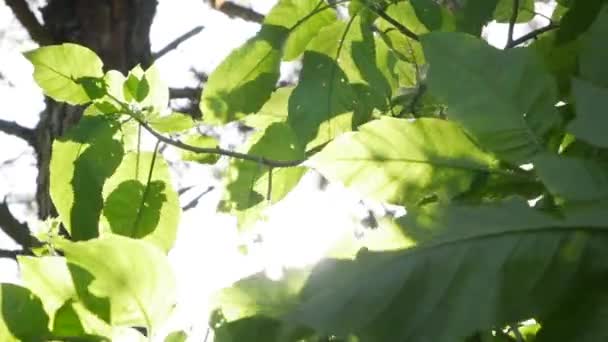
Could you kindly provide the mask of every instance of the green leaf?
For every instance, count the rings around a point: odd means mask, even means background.
[[[154,244],[166,252],[171,248],[175,239],[181,211],[177,195],[172,186],[168,166],[162,157],[149,152],[142,152],[138,154],[134,152],[126,154],[113,176],[108,179],[103,188],[103,196],[105,204],[103,209],[102,234],[107,232],[138,239],[143,239]],[[150,169],[154,158],[154,169]]]
[[[580,294],[570,302],[546,318],[542,319],[542,327],[538,333],[534,342],[570,341],[587,342],[603,341],[608,339],[608,331],[605,322],[608,317],[608,295],[600,289],[583,288],[576,292]]]
[[[302,270],[287,270],[285,274],[284,281],[275,281],[267,278],[263,273],[259,273],[240,280],[231,287],[221,290],[213,299],[214,305],[219,308],[227,321],[232,321],[257,315],[261,315],[269,317],[280,317],[295,308],[298,303],[297,296],[302,290],[309,275],[309,270],[306,269]]]
[[[117,123],[103,117],[84,116],[75,127],[71,129],[63,136],[54,141],[50,166],[50,194],[59,216],[65,227],[74,240],[85,240],[98,236],[98,223],[103,204],[101,192],[105,182],[114,172],[120,163],[124,154],[121,142],[115,138],[119,128]]]
[[[194,121],[191,116],[187,114],[176,112],[170,113],[172,114],[151,118],[149,121],[150,126],[159,132],[164,133],[176,133],[186,131],[194,127],[195,125]]]
[[[268,184],[268,168],[258,163],[244,160],[234,160],[229,168],[227,177],[226,194],[222,204],[223,209],[240,211],[250,208],[263,201],[267,194]],[[299,160],[304,158],[304,152],[302,147],[298,142],[295,135],[290,126],[284,123],[273,123],[264,130],[256,133],[244,148],[242,152],[275,160]],[[283,198],[297,183],[303,174],[305,169],[299,167],[281,168],[273,170],[271,199],[273,204]]]
[[[87,290],[90,295],[96,297],[96,304],[108,308],[110,323],[114,325],[144,326],[150,329],[158,327],[165,321],[173,308],[175,300],[175,282],[171,268],[166,257],[162,251],[146,242],[114,235],[109,235],[97,239],[81,242],[57,241],[57,247],[63,250],[69,263],[74,265],[81,269],[86,278],[75,280],[79,283],[83,281],[88,282]],[[72,272],[72,276],[78,275]],[[86,303],[90,307],[92,303]]]
[[[68,265],[66,259],[62,257],[28,257],[22,256],[18,260],[23,280],[26,286],[41,298],[45,311],[49,314],[53,328],[52,332],[55,337],[66,337],[73,336],[89,337],[94,341],[93,336],[102,336],[111,337],[114,329],[100,318],[107,314],[104,306],[95,306],[95,297],[90,296],[87,290],[90,280],[86,280],[86,273],[79,268]],[[84,303],[93,303],[91,312]]]
[[[0,340],[8,342],[29,341],[41,341],[45,340],[49,337],[48,322],[48,317],[44,310],[40,299],[33,294],[30,290],[16,285],[4,283],[0,285]]]
[[[597,162],[590,160],[548,154],[544,154],[536,157],[533,161],[536,170],[541,180],[552,193],[570,201],[588,201],[599,200],[608,198],[608,167]]]
[[[608,88],[608,71],[606,67],[606,60],[608,60],[608,47],[605,40],[608,33],[608,5],[604,5],[601,9],[593,9],[597,18],[593,23],[584,39],[579,58],[580,76],[600,87]],[[575,4],[586,4],[586,1],[579,1]],[[589,3],[594,3],[598,0],[590,0]]]
[[[273,92],[270,98],[256,114],[245,117],[242,121],[247,126],[252,127],[258,130],[264,130],[273,123],[286,122],[288,115],[288,102],[294,88],[292,87],[282,87]]]
[[[556,40],[556,32],[549,32],[542,35],[531,44],[532,49],[539,54],[546,67],[553,75],[557,81],[560,92],[560,96],[565,99],[569,96],[570,92],[571,80],[578,70],[578,56],[581,44],[579,39],[564,43],[559,44]]]
[[[149,88],[147,95],[140,103],[144,107],[148,106],[153,108],[157,112],[161,113],[165,111],[168,105],[169,99],[169,91],[168,87],[161,77],[160,72],[156,65],[152,65],[144,72],[141,82],[147,83]]]
[[[499,23],[506,23],[510,22],[513,11],[513,0],[499,0],[495,9],[493,17]],[[520,0],[518,4],[518,12],[517,19],[516,23],[523,23],[528,22],[533,19],[535,15],[534,4],[534,0]]]
[[[560,21],[560,26],[557,32],[557,41],[560,43],[564,43],[575,39],[587,30],[601,11],[603,0],[587,0],[583,1],[573,1],[568,11],[563,16]],[[598,45],[599,47],[603,45]]]
[[[347,52],[343,51],[361,37],[355,23],[356,17],[347,23],[340,21],[322,29],[316,37],[309,44],[304,54],[303,61],[303,67],[298,84],[293,91],[289,99],[289,113],[287,122],[294,130],[301,144],[305,145],[307,150],[327,142],[342,133],[353,130],[354,113],[358,101],[350,80],[348,75],[361,79],[358,68]],[[344,58],[349,62],[338,62]],[[343,68],[348,66],[349,72]]]
[[[46,95],[58,101],[65,102],[75,105],[88,103],[92,99],[85,88],[83,81],[90,80],[103,77],[102,62],[94,52],[87,48],[76,44],[69,43],[65,43],[60,45],[45,46],[25,53],[25,57],[34,65],[34,77],[37,83],[43,90]]]
[[[310,165],[330,180],[341,182],[366,196],[379,200],[399,204],[414,204],[431,195],[436,195],[443,199],[452,197],[468,189],[476,173],[491,171],[495,165],[495,159],[475,146],[456,124],[437,119],[420,119],[413,121],[385,117],[362,126],[358,132],[343,134],[310,159]]]
[[[150,86],[147,80],[144,76],[144,71],[139,64],[130,71],[128,76],[124,83],[123,90],[123,94],[126,101],[131,101],[142,102],[146,98],[150,91]]]
[[[495,49],[483,41],[462,33],[431,33],[422,38],[425,53],[430,64],[428,79],[430,92],[448,105],[448,117],[462,124],[481,146],[497,154],[500,158],[518,165],[530,160],[536,153],[546,150],[545,135],[560,123],[560,118],[554,106],[557,101],[557,88],[551,75],[545,70],[535,54],[528,48],[511,49],[506,51]]]
[[[281,0],[278,4],[274,6],[264,21],[264,25],[280,26],[290,30],[289,36],[284,44],[283,51],[283,59],[287,61],[293,60],[300,56],[310,41],[316,36],[320,29],[336,21],[336,12],[332,9],[327,9],[317,13],[303,22],[298,23],[321,6],[321,1],[301,0]],[[293,26],[295,29],[291,30]]]
[[[182,160],[187,161],[192,161],[205,164],[212,164],[216,162],[219,158],[219,154],[205,153],[199,153],[183,150],[182,149],[181,155]],[[219,142],[216,138],[208,136],[204,136],[196,133],[187,137],[184,141],[187,144],[198,147],[203,148],[218,148]]]
[[[417,17],[426,27],[430,31],[452,31],[455,27],[455,19],[451,12],[450,12],[444,7],[432,0],[411,0],[411,4],[415,11]]]
[[[384,39],[388,46],[396,52],[397,56],[406,61],[419,65],[423,65],[425,60],[419,42],[407,37],[391,24],[383,19],[379,19],[376,24],[380,32],[380,36]],[[413,3],[404,1],[390,4],[386,10],[386,14],[402,25],[406,27],[419,36],[429,32],[427,26],[419,18]]]
[[[77,338],[87,341],[120,341],[124,340],[133,341],[142,341],[145,339],[138,332],[128,328],[111,326],[104,319],[110,321],[109,312],[109,307],[88,291],[88,287],[91,282],[90,274],[85,270],[72,264],[68,264],[64,257],[19,257],[19,264],[24,283],[36,294],[41,297],[45,310],[51,316],[52,334],[54,338],[65,338],[70,339]]]
[[[492,20],[493,15],[499,0],[465,0],[462,8],[456,11],[456,26],[459,31],[465,32],[475,36],[480,36],[483,28],[488,22]]]
[[[176,331],[171,333],[165,338],[164,342],[186,342],[188,337],[188,335],[183,331]]]
[[[222,324],[218,327],[214,329],[214,342],[230,342],[253,341],[276,342],[314,342],[321,341],[316,339],[312,340],[307,339],[311,333],[310,329],[306,329],[301,327],[295,327],[279,320],[274,319],[262,316],[255,316],[238,320]]]
[[[200,109],[206,122],[212,124],[223,124],[241,118],[247,114],[255,112],[264,104],[276,86],[280,73],[281,49],[289,31],[281,26],[264,25],[257,35],[235,50],[216,68],[210,76],[201,96]]]
[[[309,326],[320,332],[341,335],[356,332],[362,341],[443,341],[460,340],[480,330],[485,330],[534,317],[546,315],[556,309],[569,297],[571,289],[599,282],[607,270],[606,263],[596,262],[606,257],[605,245],[608,232],[605,216],[606,204],[600,203],[566,210],[563,219],[557,219],[530,208],[523,201],[511,201],[506,203],[481,206],[443,206],[430,205],[408,212],[403,222],[406,229],[430,231],[432,238],[412,248],[397,252],[361,253],[355,262],[333,261],[334,267],[327,267],[328,261],[322,263],[313,271],[299,297],[302,303],[284,318],[293,323]],[[471,310],[471,303],[475,303],[475,310]]]
[[[568,125],[567,130],[579,138],[599,147],[608,147],[608,136],[606,133],[606,127],[608,127],[608,88],[600,88],[595,86],[591,83],[580,79],[573,79],[572,88],[576,109],[576,116]]]

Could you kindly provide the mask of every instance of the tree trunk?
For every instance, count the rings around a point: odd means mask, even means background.
[[[41,9],[46,29],[56,43],[69,42],[80,44],[93,50],[102,58],[107,69],[115,69],[125,73],[135,65],[140,64],[145,68],[152,63],[149,35],[158,0],[49,0],[48,4]],[[38,162],[38,170],[36,200],[40,219],[44,219],[55,214],[55,210],[51,201],[49,191],[49,170],[51,155],[52,142],[80,120],[83,108],[56,102],[46,98],[46,109],[42,112],[36,131],[36,147]]]

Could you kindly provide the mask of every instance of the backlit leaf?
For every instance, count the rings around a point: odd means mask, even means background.
[[[95,116],[84,116],[77,125],[70,130],[63,136],[54,141],[52,157],[50,165],[50,194],[62,222],[74,240],[85,240],[98,236],[98,226],[99,216],[103,207],[103,200],[101,192],[107,179],[114,174],[123,157],[123,147],[120,141],[115,137],[119,128],[118,123],[112,121],[107,118]]]
[[[175,239],[181,211],[176,193],[173,189],[167,164],[161,155],[156,156],[154,168],[150,170],[154,153],[144,152],[138,153],[132,152],[126,155],[113,176],[108,179],[103,188],[104,208],[103,207],[102,233],[108,232],[133,238],[146,240],[166,251],[171,248]]]
[[[56,244],[64,253],[69,263],[78,267],[83,271],[81,277],[87,277],[75,280],[79,283],[88,281],[87,292],[97,298],[95,304],[107,307],[109,311],[110,324],[115,325],[143,326],[154,329],[164,322],[172,310],[175,302],[175,282],[172,271],[166,257],[162,251],[147,242],[114,235],[110,235],[84,242],[61,241]]]
[[[283,59],[287,61],[292,60],[301,55],[309,41],[315,37],[320,29],[336,21],[336,15],[334,9],[326,9],[313,15],[305,20],[303,20],[314,11],[324,6],[323,1],[311,0],[281,0],[278,4],[274,6],[264,21],[264,25],[268,25],[281,26],[289,30],[297,24],[296,28],[291,30],[284,46]]]
[[[31,341],[41,341],[46,340],[49,336],[48,325],[48,318],[44,310],[40,299],[27,289],[16,285],[2,283],[0,286],[0,340],[8,342]]]
[[[102,69],[103,63],[95,53],[88,48],[75,44],[69,43],[65,43],[60,45],[54,45],[46,46],[24,53],[25,57],[34,65],[34,77],[37,83],[43,90],[46,95],[58,101],[66,102],[72,104],[84,104],[88,102],[92,99],[85,88],[85,84],[87,80],[91,81],[105,76]]]
[[[379,200],[399,204],[414,204],[431,195],[436,195],[442,198],[449,198],[468,189],[475,175],[479,172],[490,171],[494,166],[494,159],[476,147],[456,124],[436,119],[421,119],[413,121],[403,119],[383,118],[361,126],[358,132],[344,134],[329,144],[309,161],[311,165],[330,180],[341,182],[364,195]]]
[[[243,45],[232,52],[211,74],[204,88],[200,102],[200,109],[203,114],[204,121],[211,124],[223,124],[241,118],[247,114],[255,112],[264,104],[274,89],[280,73],[281,50],[288,33],[285,27],[265,25],[257,34]]]
[[[510,162],[520,164],[530,160],[536,153],[546,150],[545,135],[560,123],[560,119],[554,106],[557,101],[557,88],[554,80],[529,48],[512,49],[504,51],[493,48],[483,41],[462,33],[432,33],[424,36],[422,40],[426,56],[430,64],[428,83],[430,92],[448,105],[448,117],[462,124],[481,146],[497,154],[500,158]]]

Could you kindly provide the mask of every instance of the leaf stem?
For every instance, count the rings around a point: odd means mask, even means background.
[[[146,183],[140,204],[138,210],[136,218],[133,225],[133,230],[137,232],[137,227],[141,219],[143,210],[145,205],[146,198],[149,192],[151,180],[152,177],[158,151],[161,141],[157,140],[154,150],[148,174]],[[139,159],[139,152],[138,157]]]

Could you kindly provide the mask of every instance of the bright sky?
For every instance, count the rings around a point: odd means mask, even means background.
[[[218,190],[204,196],[197,207],[184,213],[175,247],[169,256],[177,277],[179,289],[178,309],[167,329],[198,327],[192,333],[200,340],[205,331],[204,327],[210,294],[245,275],[265,269],[276,275],[284,265],[303,265],[314,262],[341,236],[357,225],[357,199],[344,189],[334,185],[323,193],[313,192],[315,177],[305,177],[300,187],[299,195],[290,196],[273,211],[268,222],[263,223],[266,234],[263,247],[255,249],[247,258],[237,251],[238,239],[234,217],[215,213],[215,206],[221,194]],[[192,67],[208,73],[213,70],[230,51],[256,32],[258,25],[238,20],[233,20],[218,12],[211,10],[201,0],[160,0],[156,17],[151,31],[152,51],[158,50],[180,35],[199,25],[206,26],[203,31],[157,62],[165,81],[172,87],[197,86],[188,68]],[[34,127],[38,119],[38,114],[44,107],[42,95],[32,79],[32,68],[20,53],[34,47],[9,10],[2,2],[0,9],[0,53],[0,72],[6,77],[0,84],[0,97],[2,104],[1,119],[16,121],[26,127]],[[21,219],[31,219],[33,212],[26,204],[34,197],[36,172],[35,160],[24,142],[0,133],[0,198],[7,196],[14,214]],[[201,191],[216,183],[212,176],[213,170],[209,167],[194,165],[176,175],[175,180],[180,186],[193,185]],[[501,47],[505,44],[507,26],[493,23],[483,32],[491,44]],[[0,259],[0,282],[19,282],[15,263],[7,259]],[[251,2],[256,11],[266,13],[276,0],[260,0]],[[0,232],[0,248],[8,249],[18,247]],[[549,15],[553,6],[537,3],[537,11]],[[515,35],[519,36],[530,30],[530,25],[516,25]],[[533,25],[546,25],[545,19],[537,17]],[[8,160],[15,160],[11,166],[1,166]]]

